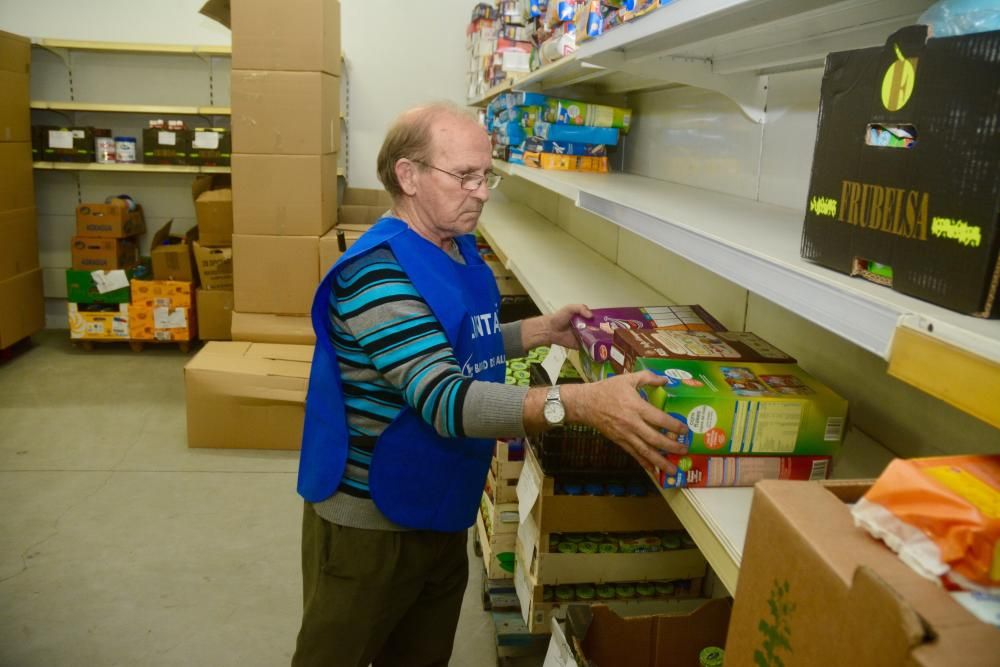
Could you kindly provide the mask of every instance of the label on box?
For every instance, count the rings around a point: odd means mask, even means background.
[[[125,318],[115,316],[112,321],[112,333],[117,337],[127,338],[129,335],[129,321]]]
[[[73,139],[86,139],[86,132],[81,129],[75,129],[71,131]]]
[[[158,131],[158,145],[176,146],[176,136],[175,132],[167,131]]]
[[[105,294],[112,291],[129,287],[129,281],[127,276],[125,270],[119,269],[110,271],[95,271],[91,272],[91,276],[97,289],[100,294]]]
[[[214,132],[206,132],[196,131],[193,142],[193,147],[195,148],[211,150],[217,150],[219,146],[220,133]]]
[[[51,130],[48,132],[49,140],[49,146],[52,148],[69,149],[73,149],[73,132],[61,130]]]
[[[158,329],[162,329],[187,328],[186,310],[182,308],[178,308],[172,310],[168,307],[156,307],[154,310],[154,326]]]

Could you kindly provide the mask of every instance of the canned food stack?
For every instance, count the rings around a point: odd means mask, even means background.
[[[340,87],[341,83],[340,6],[338,0],[294,0],[281,4],[282,21],[274,21],[275,4],[264,0],[245,0],[231,5],[232,50],[231,99],[233,135],[232,181],[233,193],[233,339],[258,342],[311,344],[314,340],[309,314],[314,293],[320,279],[320,238],[332,228],[337,219],[337,154],[340,144]]]
[[[34,196],[29,95],[30,40],[0,31],[0,175],[0,296],[0,352],[42,329],[45,323],[42,271],[39,265],[36,213]]]

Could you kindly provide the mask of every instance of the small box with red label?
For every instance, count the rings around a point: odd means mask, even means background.
[[[639,358],[633,370],[650,370],[667,378],[668,383],[661,387],[646,387],[643,392],[650,403],[687,424],[689,432],[685,438],[689,443],[691,454],[723,455],[728,454],[781,456],[796,455],[829,456],[836,454],[843,438],[847,413],[847,401],[793,363],[714,362],[674,359],[655,359]]]

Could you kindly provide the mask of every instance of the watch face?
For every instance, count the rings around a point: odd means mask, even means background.
[[[561,402],[553,401],[548,401],[544,404],[543,415],[547,423],[552,424],[560,424],[563,422],[565,415],[565,410]]]

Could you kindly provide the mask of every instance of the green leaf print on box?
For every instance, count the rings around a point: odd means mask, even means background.
[[[791,630],[789,623],[789,616],[795,611],[796,605],[790,601],[789,593],[790,586],[788,581],[780,582],[776,580],[768,602],[773,623],[762,618],[757,626],[764,639],[761,648],[754,652],[754,663],[761,667],[784,667],[784,663],[777,653],[784,650],[792,654],[792,648],[790,640]]]

